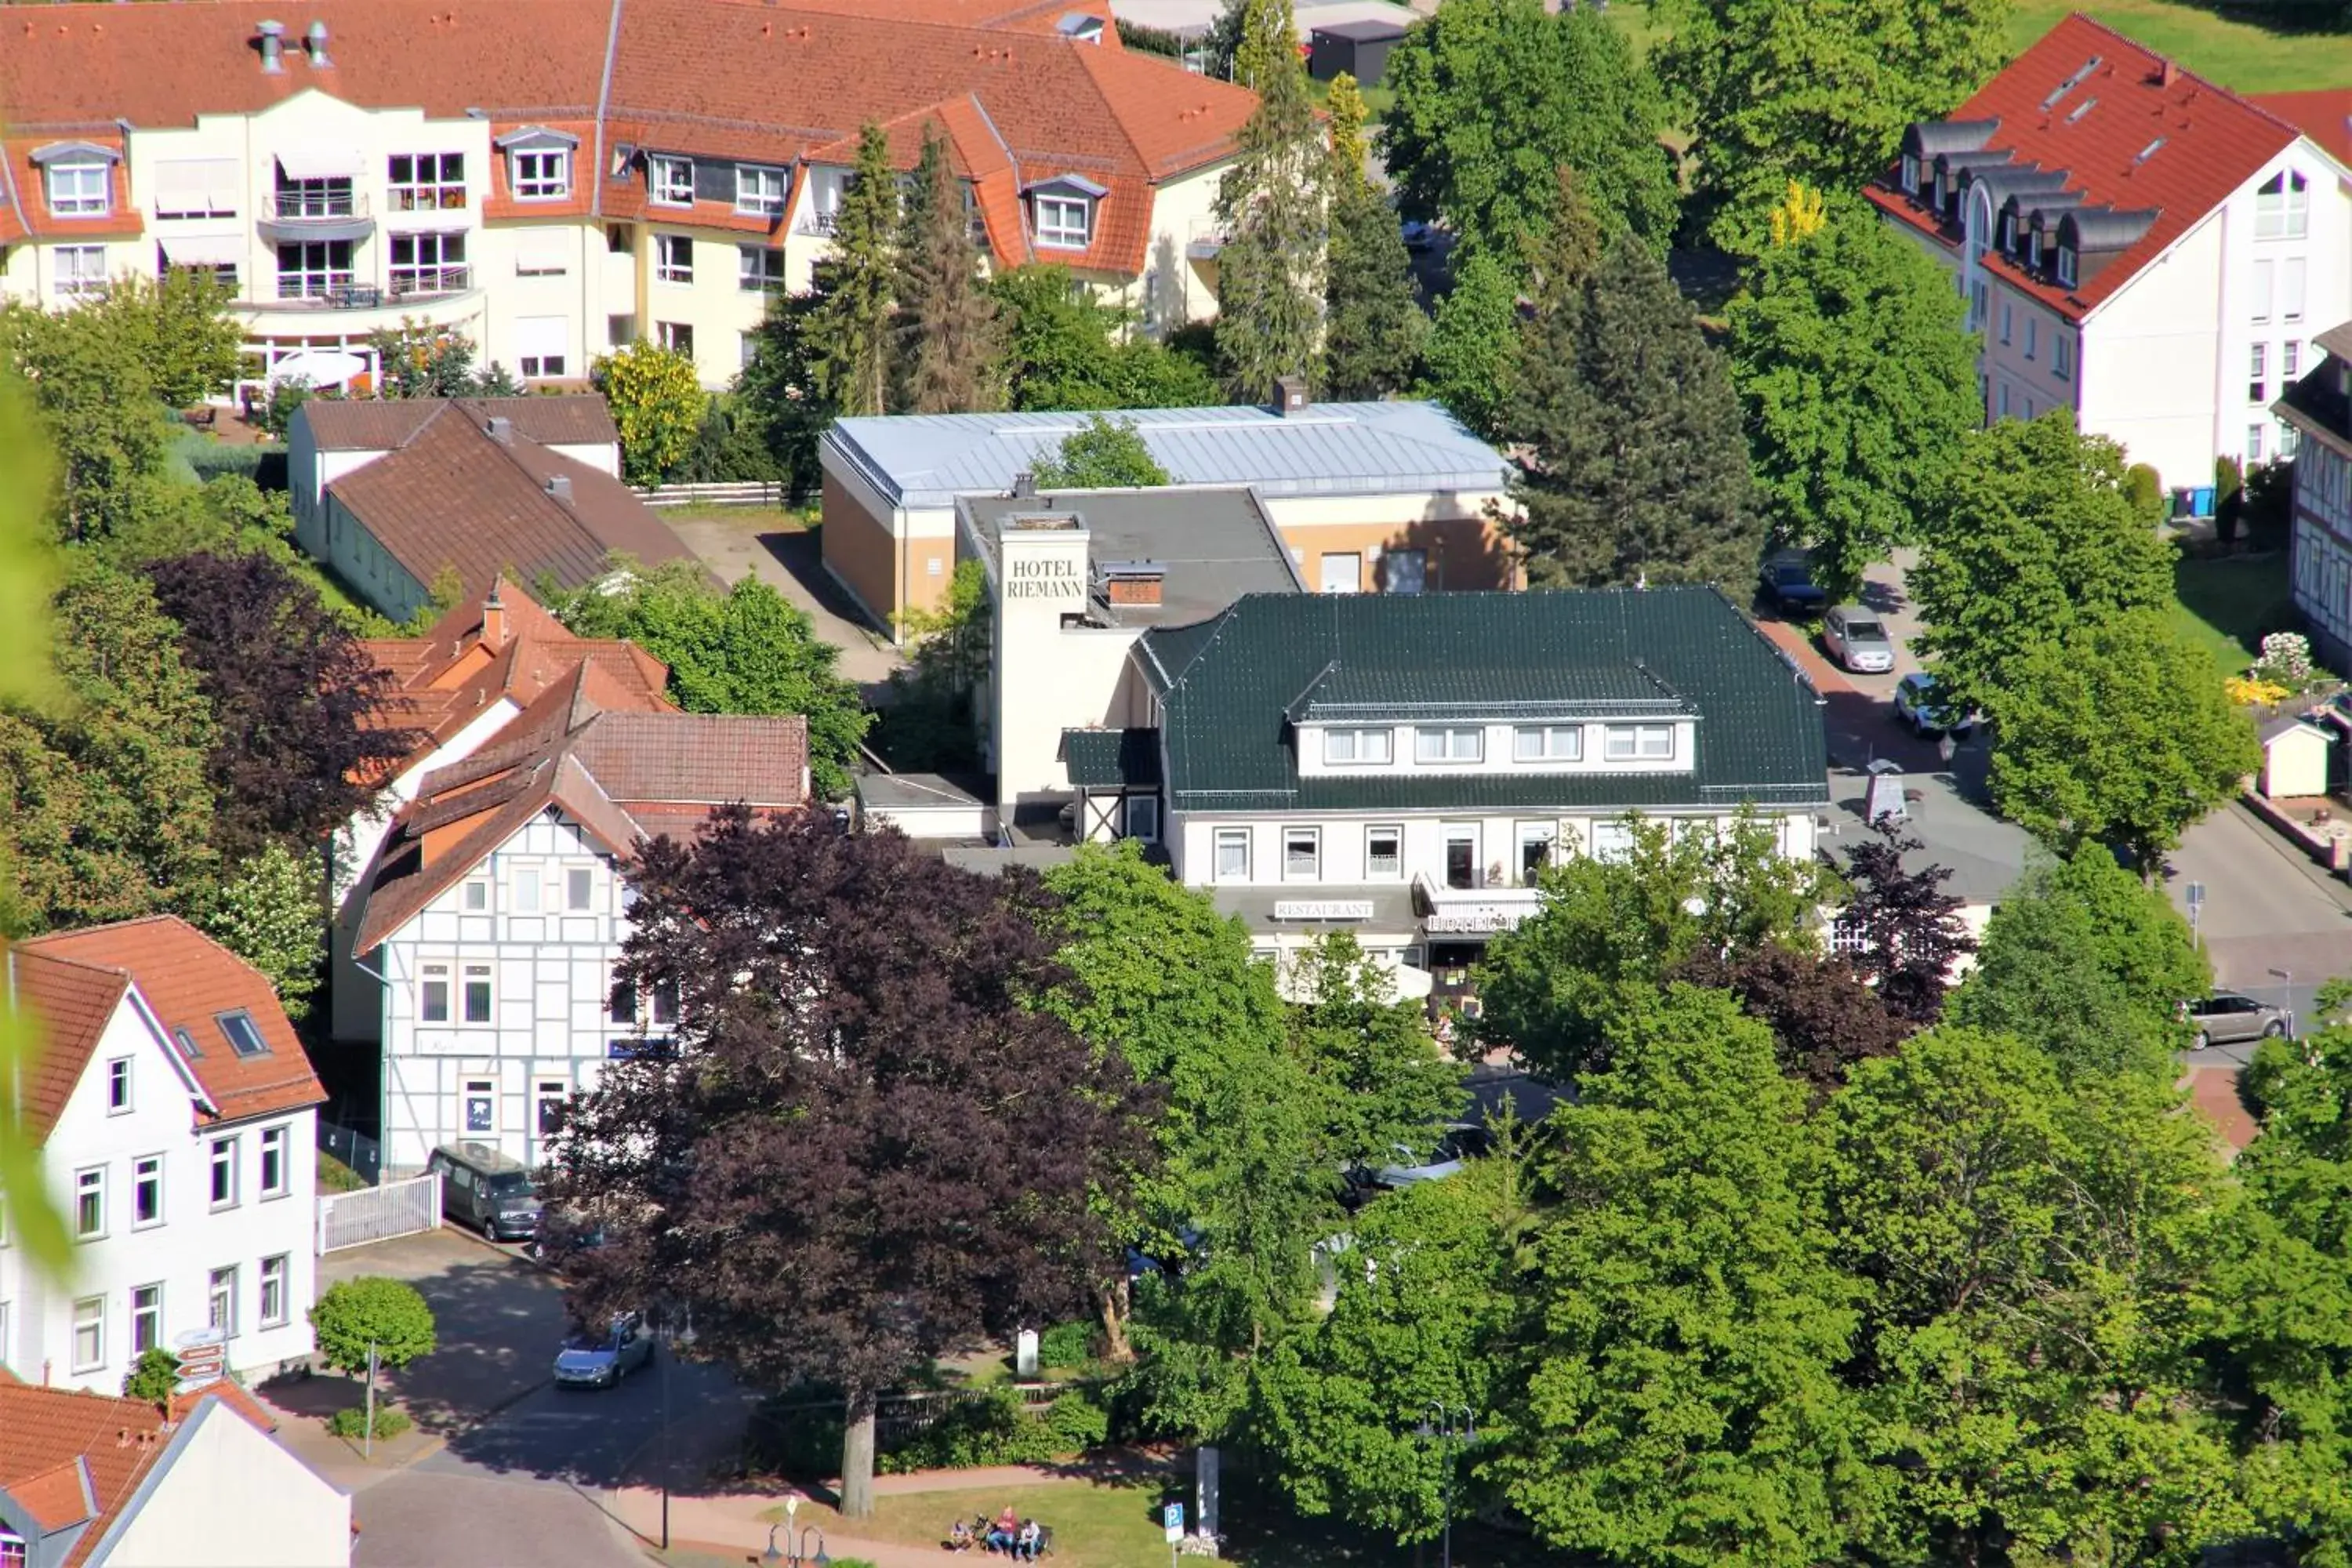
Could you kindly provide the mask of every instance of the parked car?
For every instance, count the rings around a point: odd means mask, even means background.
[[[1420,220],[1407,220],[1401,226],[1401,232],[1406,249],[1415,253],[1423,253],[1435,248],[1440,237],[1438,230],[1429,223]]]
[[[654,1355],[654,1341],[635,1313],[616,1317],[604,1331],[579,1331],[569,1335],[554,1361],[553,1380],[561,1386],[611,1388],[630,1372],[650,1364]]]
[[[443,1216],[476,1229],[494,1240],[526,1241],[535,1236],[541,1218],[541,1202],[528,1170],[516,1159],[491,1146],[474,1142],[436,1148],[428,1163],[427,1173],[439,1176]]]
[[[1947,705],[1936,696],[1936,678],[1922,671],[1906,675],[1897,684],[1893,703],[1897,716],[1923,739],[1947,734],[1965,741],[1975,730],[1979,716],[1972,710],[1958,710]]]
[[[1894,643],[1885,626],[1874,613],[1856,605],[1843,605],[1830,610],[1823,620],[1822,641],[1828,651],[1845,670],[1857,673],[1885,673],[1892,670],[1895,660]]]
[[[2287,1015],[2281,1009],[2237,993],[2218,993],[2203,1000],[2184,1005],[2184,1015],[2196,1030],[2197,1048],[2282,1036],[2287,1032]]]
[[[1821,613],[1827,604],[1827,594],[1813,582],[1808,559],[1800,552],[1782,552],[1767,558],[1759,571],[1759,594],[1775,612],[1786,617],[1809,617]]]
[[[1360,1196],[1443,1179],[1460,1173],[1465,1161],[1491,1152],[1492,1138],[1483,1126],[1467,1122],[1449,1122],[1426,1155],[1402,1144],[1393,1145],[1394,1163],[1374,1167],[1359,1167],[1349,1173],[1349,1184]]]

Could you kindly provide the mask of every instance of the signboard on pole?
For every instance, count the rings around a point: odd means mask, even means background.
[[[1181,1542],[1184,1532],[1185,1508],[1181,1502],[1166,1504],[1163,1510],[1163,1528],[1166,1542],[1172,1545]]]
[[[182,1332],[173,1340],[173,1351],[177,1363],[177,1380],[174,1394],[187,1394],[218,1382],[225,1373],[226,1335],[220,1329],[209,1328]]]

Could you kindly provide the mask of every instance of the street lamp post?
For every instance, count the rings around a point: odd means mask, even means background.
[[[1443,1445],[1444,1473],[1442,1509],[1442,1568],[1451,1568],[1451,1531],[1456,1465],[1460,1450],[1476,1436],[1473,1411],[1465,1405],[1454,1406],[1434,1399],[1428,1404],[1427,1414],[1416,1427],[1416,1436],[1424,1440],[1436,1439]]]

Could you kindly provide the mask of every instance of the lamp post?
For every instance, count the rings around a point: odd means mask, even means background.
[[[1444,1465],[1442,1535],[1442,1568],[1451,1568],[1450,1547],[1455,1472],[1459,1451],[1476,1436],[1473,1411],[1465,1405],[1453,1406],[1433,1399],[1427,1405],[1427,1413],[1415,1429],[1416,1436],[1423,1440],[1435,1439],[1442,1443]]]

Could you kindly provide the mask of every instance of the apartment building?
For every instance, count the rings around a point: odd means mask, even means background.
[[[954,0],[760,5],[723,0],[317,0],[296,11],[250,0],[198,5],[58,5],[9,23],[0,58],[0,102],[8,106],[0,203],[0,295],[63,307],[124,274],[152,278],[171,265],[210,269],[232,283],[252,349],[269,365],[308,350],[347,352],[372,364],[369,333],[408,322],[461,331],[528,384],[577,382],[597,353],[644,338],[688,352],[712,387],[734,376],[773,290],[803,288],[828,239],[861,125],[886,125],[897,167],[912,169],[927,132],[940,134],[991,265],[1055,261],[1159,323],[1213,315],[1218,238],[1212,215],[1215,182],[1254,95],[1119,47],[1116,27],[1035,0]]]
[[[1946,120],[1908,127],[1896,162],[1864,192],[1887,221],[1946,265],[1969,304],[1968,325],[1982,338],[1981,379],[1988,420],[2071,408],[2082,427],[2121,441],[2132,460],[2153,465],[2181,510],[2210,510],[2217,458],[2251,463],[2292,455],[2296,433],[2273,415],[2272,401],[2309,366],[2312,332],[2352,314],[2352,177],[2340,134],[2316,140],[2283,115],[2202,79],[2109,28],[2079,15],[2057,25]]]
[[[2284,392],[2276,412],[2300,437],[2293,471],[2290,548],[2292,600],[2322,662],[2340,669],[2352,658],[2352,321],[2336,324],[2315,338],[2316,363]]]

